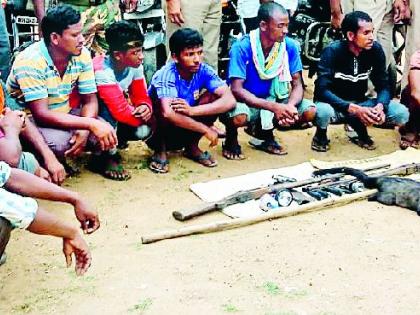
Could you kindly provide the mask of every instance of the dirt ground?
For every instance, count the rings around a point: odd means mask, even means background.
[[[326,154],[314,152],[309,148],[313,130],[277,132],[278,136],[289,149],[288,156],[279,157],[265,154],[254,150],[247,145],[248,137],[241,133],[240,139],[247,159],[241,162],[228,161],[221,157],[221,145],[211,152],[218,158],[219,166],[213,169],[204,168],[180,156],[170,156],[170,174],[157,175],[147,170],[145,161],[151,152],[140,143],[131,143],[128,151],[122,154],[134,177],[128,182],[114,182],[84,170],[80,176],[67,180],[66,187],[81,192],[99,210],[102,224],[100,230],[86,238],[91,248],[93,257],[92,267],[84,277],[76,277],[73,269],[66,269],[60,240],[33,235],[25,231],[14,231],[7,250],[8,258],[7,264],[0,268],[0,314],[228,314],[416,314],[420,313],[420,249],[420,220],[414,212],[395,207],[386,207],[374,202],[359,202],[347,206],[275,220],[233,230],[163,241],[147,245],[141,245],[140,236],[153,232],[228,218],[219,213],[209,214],[186,223],[177,222],[171,215],[173,210],[199,203],[199,199],[189,191],[189,184],[266,169],[298,164],[311,158],[330,160],[370,157],[391,152],[397,149],[396,134],[393,130],[372,129],[371,133],[379,147],[371,153],[348,143],[341,126],[335,126],[329,131],[333,149]],[[65,219],[77,223],[68,205],[41,202],[41,205]]]

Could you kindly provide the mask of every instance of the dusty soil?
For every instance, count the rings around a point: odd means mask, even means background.
[[[9,256],[7,264],[0,268],[0,313],[63,314],[223,314],[227,313],[250,314],[415,314],[420,312],[420,220],[414,212],[395,207],[386,207],[377,203],[359,202],[346,206],[272,221],[228,231],[163,241],[148,245],[142,245],[140,239],[142,235],[165,229],[225,219],[221,213],[209,214],[186,223],[176,222],[171,215],[173,210],[200,202],[189,190],[190,183],[237,175],[270,168],[296,164],[312,158],[331,160],[369,157],[397,150],[396,133],[392,130],[373,129],[371,133],[379,147],[375,152],[366,151],[348,143],[341,126],[335,126],[329,131],[333,149],[327,154],[311,152],[310,141],[314,130],[276,132],[289,151],[289,155],[282,157],[271,156],[254,150],[247,145],[248,137],[242,134],[240,139],[247,159],[241,162],[224,160],[221,156],[221,145],[211,152],[219,159],[219,166],[214,169],[204,168],[180,156],[173,155],[170,160],[171,172],[166,175],[157,175],[147,170],[145,162],[150,153],[141,143],[131,143],[128,151],[124,152],[124,159],[134,175],[129,182],[114,182],[87,171],[65,182],[68,188],[81,192],[99,210],[102,223],[101,229],[86,238],[91,247],[93,258],[92,267],[84,277],[75,277],[73,269],[66,269],[59,239],[32,235],[24,231],[14,231],[7,251]],[[71,208],[67,205],[42,202],[42,206],[76,224]]]

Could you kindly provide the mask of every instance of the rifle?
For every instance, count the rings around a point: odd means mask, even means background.
[[[259,198],[265,194],[276,192],[281,189],[289,189],[314,184],[316,183],[333,182],[338,180],[344,176],[344,174],[331,174],[320,177],[316,177],[294,182],[286,182],[249,190],[237,192],[216,202],[209,202],[200,204],[187,209],[181,209],[172,213],[174,218],[180,221],[184,221],[197,216],[217,210],[221,210],[228,206],[238,203],[243,203],[250,200]],[[390,166],[389,163],[377,166],[363,169],[364,172],[386,168]]]

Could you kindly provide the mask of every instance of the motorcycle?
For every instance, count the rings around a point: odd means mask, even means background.
[[[222,79],[226,79],[227,71],[229,60],[229,52],[231,47],[234,42],[244,34],[244,26],[242,21],[237,12],[237,0],[223,0],[222,3],[222,21],[220,29],[220,34],[218,56],[219,58],[218,63],[219,75]]]
[[[6,24],[9,35],[10,44],[12,55],[13,56],[35,41],[39,40],[38,21],[34,13],[33,7],[25,0],[11,0],[7,2],[5,9]]]
[[[331,27],[330,20],[330,15],[329,0],[301,0],[296,11],[291,19],[289,30],[289,36],[297,41],[301,48],[301,56],[302,62],[305,68],[308,69],[310,78],[315,75],[317,68],[317,64],[320,59],[321,52],[331,42],[342,38],[341,32],[335,30]]]

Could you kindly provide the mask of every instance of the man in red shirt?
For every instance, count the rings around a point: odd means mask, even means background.
[[[93,61],[100,105],[99,115],[117,129],[118,139],[120,146],[126,144],[128,140],[145,140],[151,135],[154,125],[152,117],[152,105],[147,93],[145,79],[142,66],[143,58],[142,48],[144,37],[137,25],[131,22],[124,20],[112,24],[106,31],[105,37],[110,48],[108,55],[95,57]],[[131,176],[121,165],[119,155],[110,153],[106,161],[108,170],[106,174],[114,179],[126,180]]]

